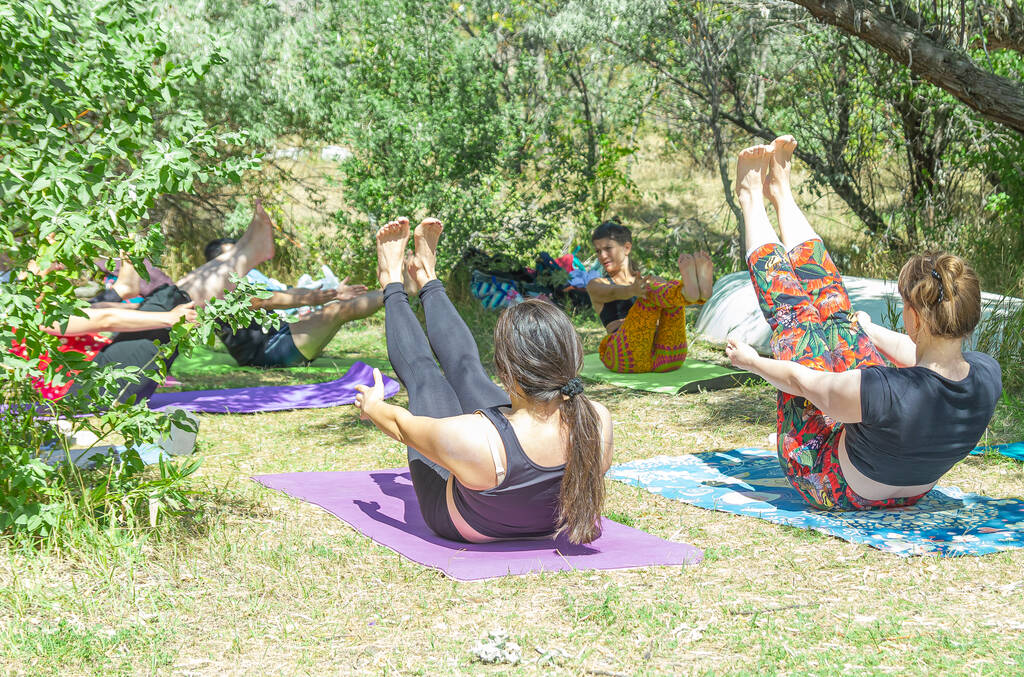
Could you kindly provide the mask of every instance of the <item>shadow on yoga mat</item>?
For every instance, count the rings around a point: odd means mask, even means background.
[[[963,492],[955,488],[935,488],[915,505],[907,508],[866,511],[827,512],[809,507],[783,475],[775,452],[751,448],[723,452],[709,452],[684,456],[643,459],[611,467],[608,478],[644,488],[653,493],[708,509],[749,516],[802,529],[811,529],[900,555],[929,555],[952,556],[977,555],[1024,547],[1024,500],[991,498]]]
[[[424,524],[407,468],[371,471],[343,472],[311,472],[253,476],[253,480],[298,499],[320,506],[376,542],[419,564],[439,570],[452,578],[465,581],[545,571],[630,568],[647,566],[696,564],[703,558],[702,551],[688,544],[669,541],[606,519],[602,520],[603,535],[588,545],[573,545],[564,538],[508,541],[480,544],[454,542],[437,536]]]
[[[657,373],[620,374],[609,370],[605,367],[597,353],[589,353],[584,356],[584,364],[579,376],[590,380],[642,391],[673,394],[696,392],[701,389],[706,390],[715,390],[739,386],[749,380],[760,381],[760,377],[748,372],[736,370],[693,359],[686,360],[680,369],[671,372]]]
[[[211,390],[155,393],[149,400],[150,409],[157,410],[178,407],[192,411],[227,414],[269,412],[293,409],[322,408],[352,404],[357,396],[356,385],[373,385],[373,368],[362,362],[356,361],[341,378],[321,383],[278,386],[264,386]],[[385,397],[391,397],[399,391],[398,382],[382,373]]]

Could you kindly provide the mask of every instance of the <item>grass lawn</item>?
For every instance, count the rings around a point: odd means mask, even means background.
[[[0,667],[9,674],[534,674],[999,674],[1024,673],[1024,551],[958,559],[902,558],[818,534],[685,505],[610,481],[605,512],[665,539],[687,541],[705,549],[706,559],[696,567],[548,574],[461,584],[408,561],[357,533],[320,509],[263,488],[248,479],[252,474],[290,471],[375,469],[403,465],[404,450],[344,407],[243,416],[201,416],[199,451],[204,463],[194,484],[204,490],[199,513],[156,536],[114,547],[95,534],[67,552],[28,552],[0,545]],[[647,394],[588,384],[588,394],[610,407],[616,424],[616,463],[649,456],[762,445],[774,426],[774,392],[767,385],[683,396]],[[991,495],[1024,495],[1024,465],[996,458],[971,457],[954,468],[942,483]],[[326,352],[332,355],[385,357],[381,317],[345,327]],[[488,666],[475,662],[469,648],[491,629],[505,629],[522,648],[522,664]],[[209,376],[184,382],[190,388],[307,381],[317,378],[270,373]],[[466,313],[488,361],[494,316],[473,308]],[[992,427],[991,442],[1024,439],[1024,430],[1001,408]],[[595,347],[602,329],[592,320],[581,330],[589,349]],[[697,343],[694,355],[720,360],[719,351]]]

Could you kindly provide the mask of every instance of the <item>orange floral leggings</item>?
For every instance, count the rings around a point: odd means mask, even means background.
[[[886,364],[874,345],[852,316],[849,297],[841,276],[820,239],[812,239],[798,245],[788,253],[779,244],[766,244],[750,253],[748,265],[761,310],[772,329],[771,352],[776,359],[794,361],[816,370],[837,372]],[[861,497],[849,487],[842,474],[837,451],[844,425],[826,416],[808,400],[779,391],[777,412],[779,461],[788,479],[809,505],[829,510],[861,510],[912,505],[923,496],[882,500],[872,500]]]
[[[703,303],[704,299],[688,299],[684,296],[682,281],[652,282],[647,293],[636,301],[619,327],[602,340],[599,352],[602,362],[608,369],[617,373],[667,372],[679,369],[687,357],[687,344],[685,306]]]

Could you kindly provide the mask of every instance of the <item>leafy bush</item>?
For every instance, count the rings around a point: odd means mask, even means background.
[[[83,473],[74,468],[43,464],[41,446],[67,448],[67,438],[50,421],[65,420],[70,433],[87,428],[102,438],[118,435],[128,445],[154,440],[174,422],[185,428],[185,419],[154,414],[143,403],[117,404],[119,378],[136,383],[142,374],[136,369],[99,368],[74,352],[59,352],[58,339],[43,328],[63,325],[85,305],[74,296],[74,285],[94,269],[94,260],[124,253],[141,271],[143,256],[158,257],[164,246],[160,226],[149,221],[149,211],[162,193],[187,192],[197,183],[216,177],[235,180],[252,163],[243,158],[217,163],[218,148],[241,141],[237,134],[216,133],[197,111],[176,105],[177,92],[201,79],[216,55],[206,60],[165,61],[167,46],[151,9],[141,0],[27,0],[0,5],[0,124],[0,244],[10,279],[0,287],[0,345],[23,342],[29,356],[50,355],[47,365],[0,349],[0,404],[4,406],[0,428],[0,532],[57,539],[83,517],[110,526],[133,523],[136,514],[148,512],[152,524],[163,510],[174,511],[187,505],[188,491],[181,482],[197,465],[161,463],[155,479],[145,472],[136,452],[130,451],[99,470]],[[33,379],[62,385],[72,373],[80,389],[56,401],[45,400],[30,384]],[[182,327],[176,327],[170,348],[187,334]],[[190,340],[210,336],[209,325]]]

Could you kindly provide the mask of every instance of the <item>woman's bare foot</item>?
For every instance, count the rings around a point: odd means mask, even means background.
[[[683,286],[683,295],[687,301],[697,301],[700,297],[700,288],[697,275],[697,270],[695,258],[692,254],[683,253],[678,256],[677,264]]]
[[[755,145],[741,151],[738,155],[735,191],[741,203],[746,202],[752,203],[756,200],[763,200],[763,186],[768,174],[769,147],[764,145]]]
[[[443,229],[442,223],[437,218],[426,218],[416,228],[414,234],[414,246],[415,254],[413,258],[413,263],[417,271],[414,275],[421,286],[431,279],[436,279],[436,254],[438,242]]]
[[[714,274],[713,263],[709,254],[705,251],[699,251],[694,255],[697,279],[700,290],[700,298],[706,300],[710,298],[712,293],[714,280]]]
[[[789,135],[777,137],[770,146],[769,159],[769,173],[763,189],[764,194],[775,206],[784,197],[791,195],[791,188],[790,177],[793,152],[797,146],[797,142],[793,136]]]
[[[431,278],[429,278],[417,259],[415,254],[411,252],[406,255],[406,267],[402,268],[401,272],[407,292],[411,294],[419,294],[424,285],[430,282]]]
[[[235,248],[247,251],[254,260],[253,267],[270,260],[274,257],[275,249],[273,238],[274,224],[262,205],[261,200],[256,199],[254,203],[254,215],[247,229],[236,244]]]
[[[382,288],[392,283],[403,283],[403,266],[406,247],[409,237],[409,222],[407,218],[402,217],[388,223],[379,229],[376,236],[377,242],[378,264],[378,277]]]
[[[423,268],[419,260],[415,255],[410,255],[406,260],[406,270],[407,278],[406,287],[407,291],[411,289],[418,293],[426,283],[437,277]]]

